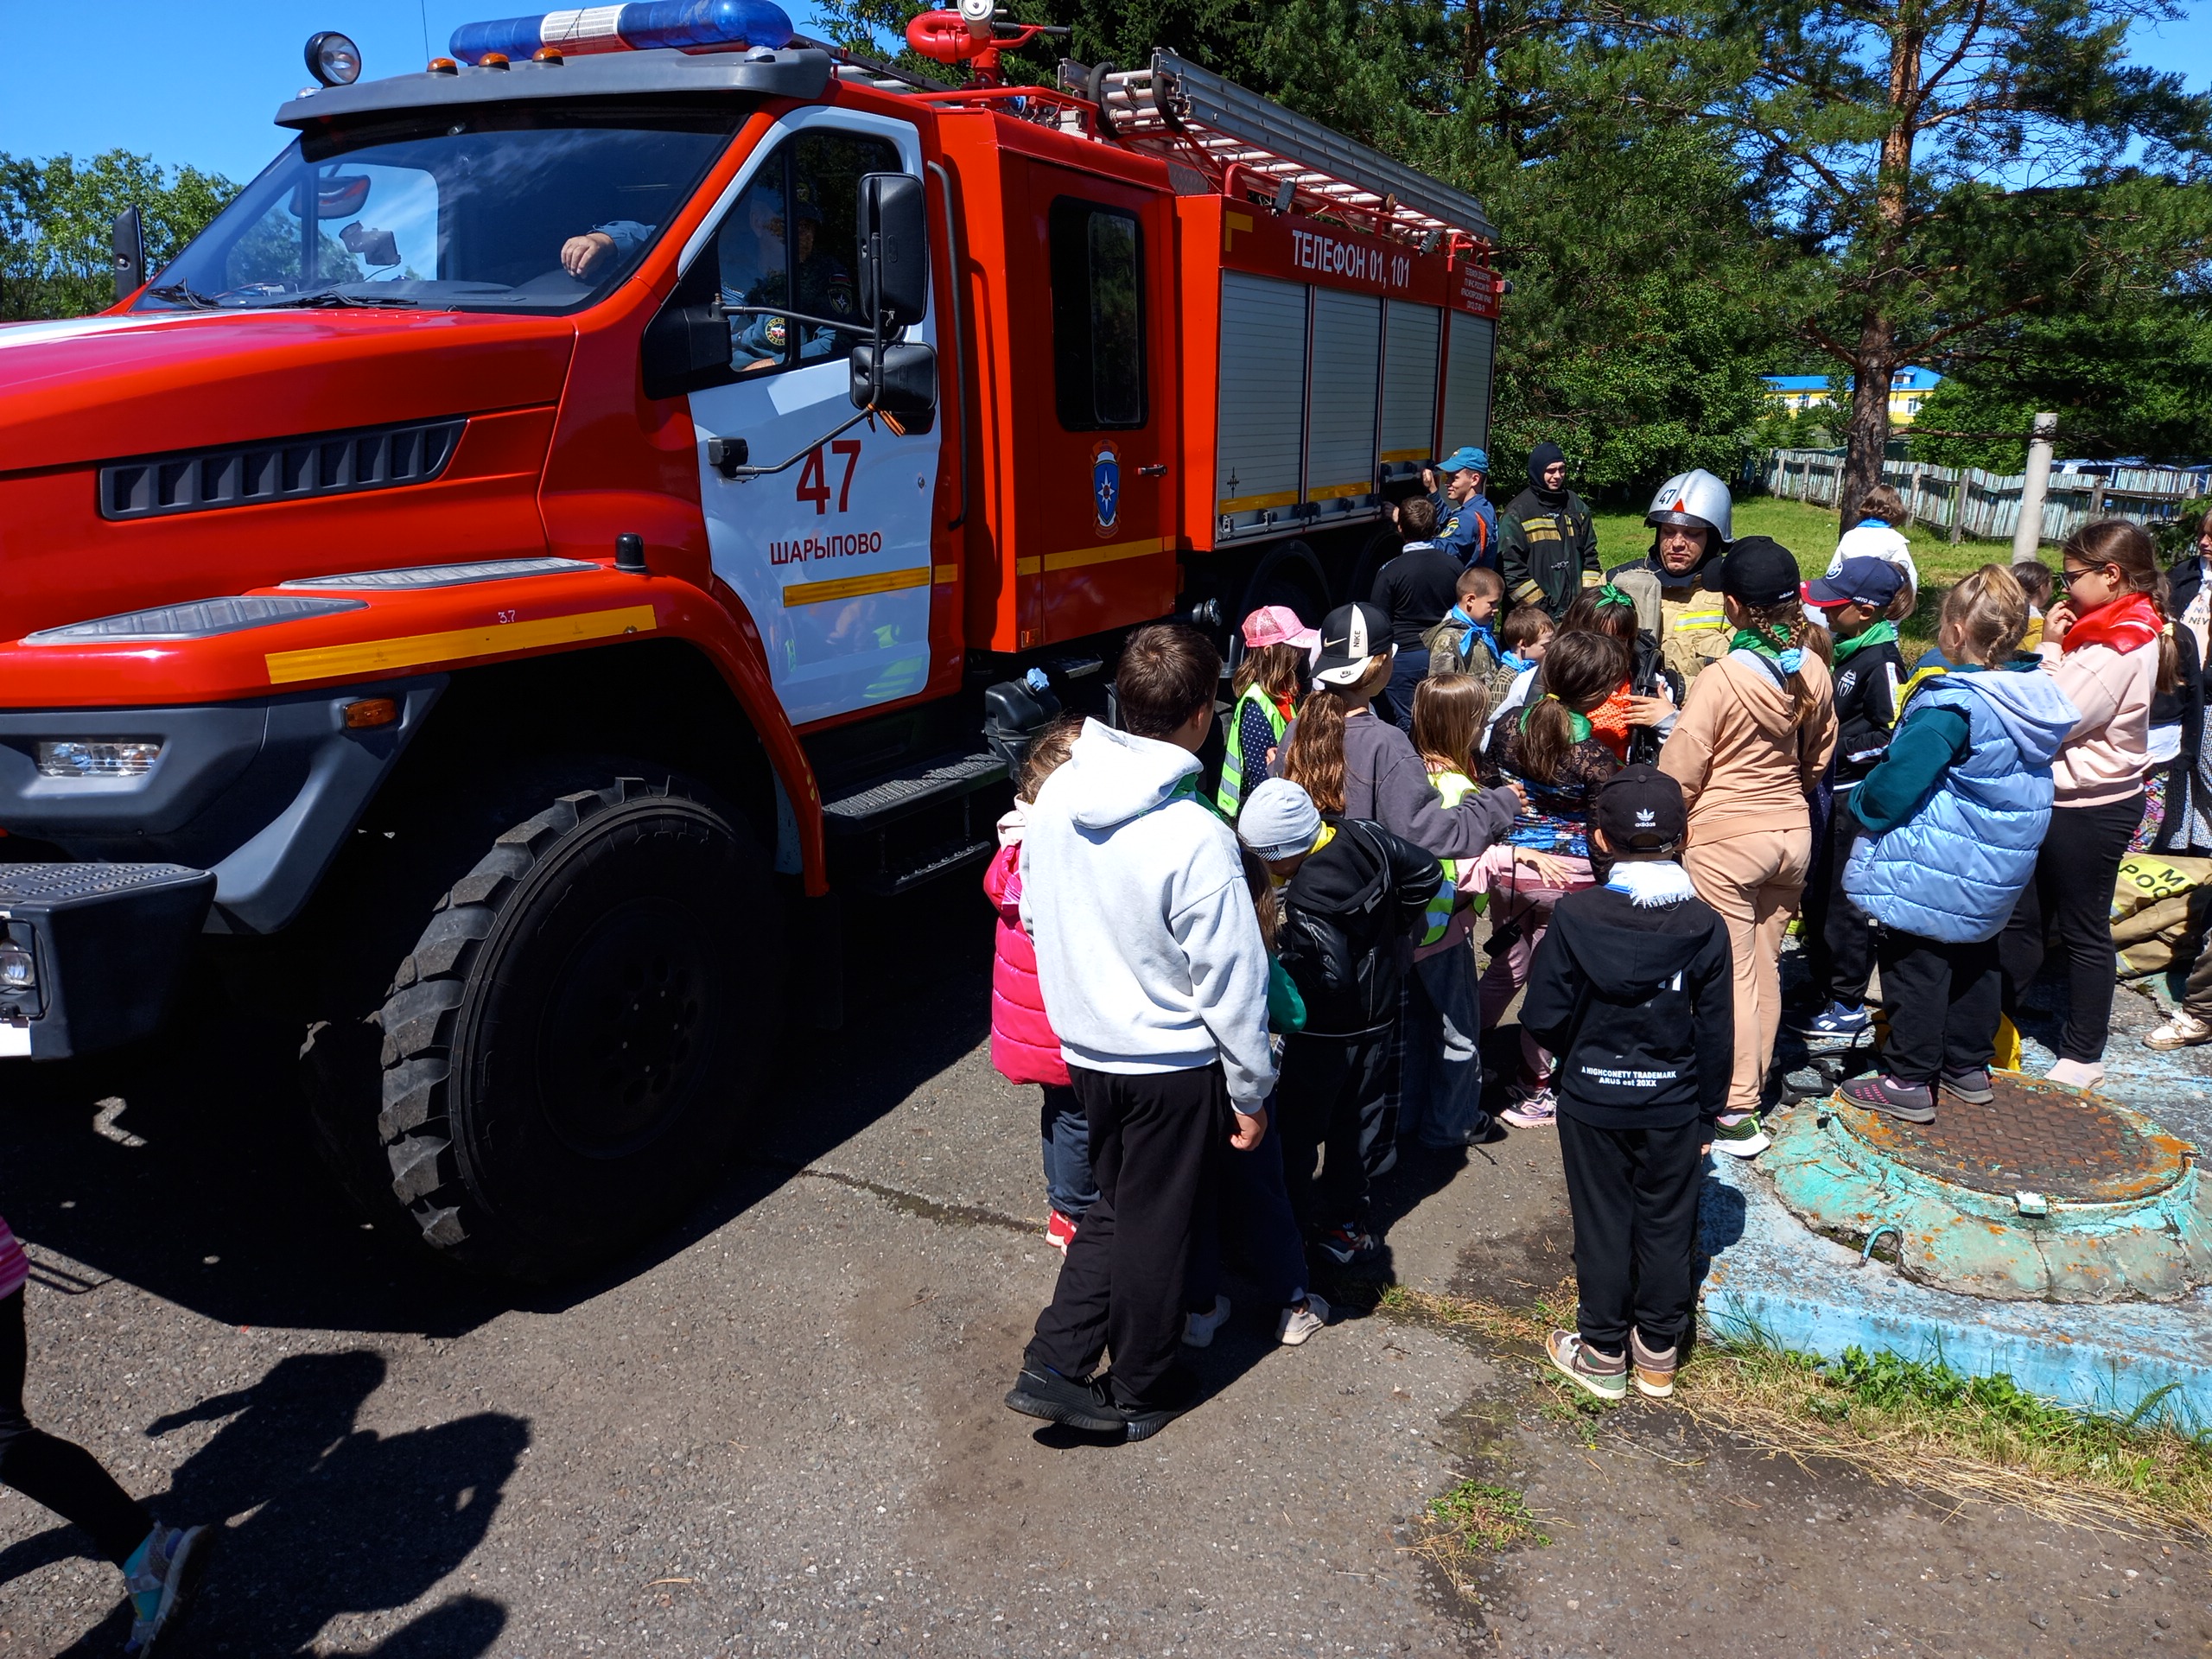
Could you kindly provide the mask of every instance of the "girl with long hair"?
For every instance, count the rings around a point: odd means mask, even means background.
[[[1727,1104],[1716,1128],[1714,1147],[1748,1159],[1770,1145],[1758,1116],[1781,1020],[1780,953],[1785,930],[1799,904],[1811,866],[1814,830],[1810,803],[1834,751],[1836,731],[1832,686],[1825,663],[1806,645],[1811,627],[1800,601],[1801,583],[1796,556],[1769,537],[1750,537],[1734,543],[1719,579],[1732,639],[1731,652],[1697,677],[1658,765],[1681,785],[1688,810],[1688,839],[1681,861],[1700,897],[1720,913],[1730,929],[1733,974],[1734,1051]]]
[[[2178,657],[2165,610],[2167,583],[2148,534],[2131,521],[2107,518],[2085,525],[2064,543],[2060,580],[2066,593],[2047,613],[2040,651],[2062,690],[2082,715],[2051,764],[2056,798],[2036,869],[1999,942],[2005,1012],[2018,1026],[2023,999],[2054,944],[2066,957],[2070,997],[2050,1078],[2069,1087],[2089,1088],[2101,1082],[2115,980],[2109,911],[2117,871],[2145,809],[2145,781],[2152,766],[2150,731],[2152,702],[2178,683]]]
[[[1268,774],[1268,765],[1305,693],[1306,664],[1319,638],[1288,607],[1271,606],[1257,609],[1245,619],[1241,630],[1245,650],[1232,678],[1232,710],[1224,728],[1225,750],[1216,801],[1224,816],[1233,823],[1244,796]]]
[[[1593,884],[1587,836],[1597,791],[1622,764],[1593,730],[1590,716],[1612,696],[1628,672],[1628,652],[1620,642],[1603,633],[1560,630],[1547,649],[1535,701],[1502,719],[1493,729],[1483,770],[1487,784],[1518,783],[1528,801],[1506,837],[1514,849],[1554,860],[1551,873],[1524,882],[1518,867],[1510,867],[1493,878],[1491,892],[1491,961],[1481,983],[1481,1017],[1484,1028],[1495,1025],[1525,979],[1558,898]],[[1523,1033],[1521,1075],[1500,1117],[1517,1128],[1546,1128],[1555,1123],[1555,1102],[1551,1087],[1552,1056]]]

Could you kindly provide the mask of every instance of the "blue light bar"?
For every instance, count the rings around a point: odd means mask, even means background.
[[[493,52],[516,60],[527,60],[542,47],[553,47],[566,55],[666,47],[691,52],[784,47],[794,35],[789,15],[772,0],[632,0],[628,3],[558,10],[540,15],[463,24],[451,36],[449,49],[454,58],[474,66]]]

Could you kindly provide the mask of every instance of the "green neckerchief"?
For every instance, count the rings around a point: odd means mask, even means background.
[[[1770,663],[1783,676],[1793,675],[1800,671],[1805,651],[1802,645],[1793,645],[1784,650],[1779,650],[1763,638],[1747,630],[1738,629],[1732,634],[1731,650],[1745,650]]]
[[[1885,617],[1858,635],[1849,638],[1835,637],[1834,657],[1839,664],[1861,648],[1871,645],[1896,643],[1898,637],[1896,624]]]
[[[1591,737],[1593,728],[1589,718],[1570,709],[1565,709],[1569,719],[1573,741],[1578,743],[1586,741]],[[1524,708],[1519,717],[1517,730],[1525,735],[1528,721],[1536,706],[1544,701],[1559,701],[1554,694],[1545,693],[1537,702]]]

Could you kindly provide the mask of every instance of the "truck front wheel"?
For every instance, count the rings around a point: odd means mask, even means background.
[[[508,1276],[545,1280],[574,1272],[633,1243],[692,1198],[723,1162],[760,1084],[779,1029],[778,903],[766,857],[742,829],[701,802],[626,779],[607,788],[567,795],[512,830],[441,899],[381,1007],[382,1105],[378,1122],[396,1192],[431,1246],[469,1265]]]

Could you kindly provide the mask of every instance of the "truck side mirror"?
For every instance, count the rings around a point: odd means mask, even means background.
[[[732,378],[729,323],[720,304],[719,258],[711,243],[681,276],[674,290],[645,330],[640,345],[645,394],[650,398],[665,398],[726,383]]]
[[[921,179],[902,173],[874,173],[861,176],[856,228],[860,262],[860,291],[863,313],[887,334],[922,320],[926,311],[929,262],[925,190]]]
[[[884,413],[906,419],[911,429],[912,418],[931,414],[935,408],[937,395],[936,352],[927,345],[889,342],[880,348],[865,342],[854,347],[850,359],[850,400],[857,409],[873,407]]]
[[[144,249],[139,207],[133,206],[124,209],[113,219],[111,237],[115,300],[119,302],[144,285],[146,279]]]

